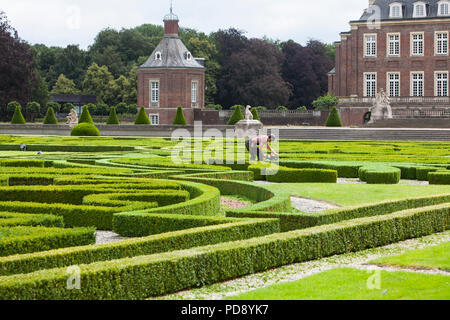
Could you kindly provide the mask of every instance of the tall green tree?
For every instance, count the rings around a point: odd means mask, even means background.
[[[64,74],[61,74],[58,78],[57,82],[56,83],[51,92],[51,94],[80,94],[81,92],[82,91],[78,90],[73,80],[67,78]]]
[[[97,95],[97,102],[102,103],[106,103],[109,105],[114,105],[116,102],[118,90],[116,83],[115,83],[113,75],[109,72],[108,67],[104,66],[100,66],[94,62],[88,69],[82,84],[83,88],[83,92],[86,94]]]

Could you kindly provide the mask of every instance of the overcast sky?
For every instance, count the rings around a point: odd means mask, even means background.
[[[359,18],[368,4],[368,0],[204,0],[174,0],[174,11],[179,17],[181,26],[195,29],[207,33],[231,27],[246,31],[248,37],[267,37],[284,41],[291,39],[303,44],[311,37],[329,43],[339,40],[339,32],[350,30],[348,22]],[[85,49],[92,44],[97,33],[107,27],[118,29],[133,27],[146,23],[162,25],[162,17],[169,12],[170,0],[18,0],[0,0],[0,10],[5,12],[12,26],[19,32],[19,36],[32,44],[43,43],[49,46],[65,46],[69,44],[78,44]]]

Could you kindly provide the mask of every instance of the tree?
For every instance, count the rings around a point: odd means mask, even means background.
[[[86,94],[96,95],[98,103],[106,103],[110,105],[115,104],[114,101],[117,97],[117,85],[115,84],[113,75],[111,74],[106,66],[101,67],[94,62],[88,69],[85,75],[84,79],[82,83],[83,91]]]
[[[83,107],[82,113],[81,115],[78,122],[79,124],[84,123],[94,124],[93,120],[89,112],[88,106],[86,105],[84,106]]]
[[[342,127],[342,122],[340,118],[339,113],[336,107],[333,107],[329,116],[327,120],[326,125],[328,127]]]
[[[238,123],[240,121],[245,119],[245,118],[241,110],[241,108],[236,108],[230,119],[228,123],[228,125],[234,125]]]
[[[283,106],[279,106],[275,109],[278,111],[285,111],[289,110],[287,107]]]
[[[116,110],[117,114],[126,114],[128,111],[128,105],[126,103],[122,102],[116,105]]]
[[[67,78],[64,74],[60,74],[56,83],[51,92],[53,94],[81,94],[80,90],[77,89],[75,83],[71,80]]]
[[[61,113],[66,113],[66,114],[70,113],[70,112],[74,107],[75,106],[71,103],[65,103],[61,108]]]
[[[140,111],[136,119],[135,125],[150,125],[150,121],[147,115],[144,107],[141,107]]]
[[[252,108],[251,111],[253,116],[253,120],[256,120],[261,121],[260,116],[259,118],[258,110],[256,108]]]
[[[37,102],[39,103],[41,107],[41,112],[43,109],[45,113],[47,108],[47,104],[49,99],[49,95],[48,86],[44,78],[39,78],[39,82],[37,86],[32,89],[32,100]]]
[[[54,109],[51,107],[50,106],[47,110],[47,112],[43,122],[44,125],[53,125],[58,124],[58,121],[55,115]]]
[[[177,108],[177,112],[173,122],[173,125],[187,125],[187,123],[186,119],[184,115],[182,106],[180,106]]]
[[[21,107],[20,103],[16,101],[11,101],[13,102],[9,102],[7,106],[7,114],[9,115],[13,115],[15,111],[17,106]]]
[[[118,125],[120,124],[119,121],[116,111],[116,108],[112,106],[109,117],[107,121],[107,125]]]
[[[36,71],[36,65],[34,61],[34,53],[26,43],[20,39],[16,30],[11,27],[4,12],[0,12],[0,102],[0,119],[7,120],[6,106],[11,101],[16,100],[23,104],[31,100],[32,93],[32,89],[37,86],[38,78]]]
[[[338,104],[338,98],[328,93],[327,95],[320,97],[314,101],[313,102],[312,104],[315,110],[330,110],[330,109]]]
[[[25,124],[26,122],[21,111],[21,106],[16,104],[15,109],[11,122],[11,124]]]
[[[92,114],[100,116],[105,116],[109,115],[110,111],[110,109],[108,105],[104,103],[100,103],[96,105],[95,113]]]
[[[32,101],[34,102],[29,102],[26,106],[26,110],[27,118],[28,118],[32,121],[34,121],[34,118],[39,114],[40,110],[40,105],[38,102]]]

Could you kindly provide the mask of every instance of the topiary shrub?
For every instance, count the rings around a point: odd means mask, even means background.
[[[316,100],[312,102],[312,105],[315,110],[329,110],[333,107],[337,105],[339,101],[338,98],[333,95],[327,94],[327,95],[320,97]]]
[[[8,103],[7,108],[7,112],[10,116],[11,115],[15,112],[17,106],[21,107],[20,103],[16,101],[11,101],[13,102]]]
[[[229,121],[228,120],[228,125],[235,125],[240,121],[245,119],[245,118],[242,112],[240,107],[236,107],[233,114],[232,115]]]
[[[150,121],[145,111],[145,109],[146,108],[142,107],[141,108],[135,122],[135,125],[150,125]]]
[[[100,136],[100,132],[99,131],[93,124],[87,123],[80,123],[72,129],[71,136]]]
[[[74,107],[75,106],[71,103],[65,103],[61,108],[61,113],[66,113],[66,114],[70,113],[70,112]]]
[[[46,108],[42,108],[41,111],[42,114],[45,115],[46,115],[48,108],[53,108],[54,112],[57,113],[61,111],[61,105],[59,103],[55,102],[49,102]]]
[[[126,114],[128,111],[128,105],[126,103],[122,102],[116,105],[116,113],[119,114]]]
[[[58,124],[58,121],[55,115],[54,109],[51,107],[50,106],[47,110],[47,112],[43,122],[44,125],[51,125]]]
[[[401,177],[401,170],[393,167],[385,166],[379,165],[381,166],[371,166],[361,167],[359,170],[359,177],[361,181],[365,181],[369,184],[399,184]]]
[[[307,111],[308,110],[306,106],[301,106],[297,108],[297,111]]]
[[[450,171],[439,171],[435,172],[429,172],[428,175],[428,179],[430,184],[433,185],[450,185]]]
[[[94,123],[91,116],[89,112],[89,109],[87,105],[86,104],[83,108],[83,110],[78,122],[79,124],[84,123],[94,124]]]
[[[342,127],[342,122],[340,118],[339,113],[336,107],[333,107],[329,116],[327,120],[326,125],[328,127]]]
[[[276,111],[286,111],[289,109],[287,107],[283,106],[278,106],[276,109]]]
[[[21,111],[21,106],[16,104],[15,109],[11,122],[11,124],[25,124],[26,122]]]
[[[260,121],[261,120],[259,116],[258,111],[256,108],[252,108],[251,110],[252,116],[253,114],[253,119],[256,120]]]
[[[119,121],[116,111],[116,108],[112,106],[109,117],[107,121],[107,125],[118,125],[120,124]]]
[[[134,115],[138,113],[138,105],[136,104],[131,104],[127,106],[129,107],[128,108],[127,112],[130,114],[134,114]]]
[[[187,125],[187,122],[183,112],[182,106],[179,106],[177,110],[177,112],[175,118],[173,122],[173,125],[183,125],[183,126]]]
[[[104,103],[100,103],[96,105],[95,111],[94,115],[102,116],[106,116],[110,114],[110,109],[108,105]],[[92,110],[89,111],[92,113]]]

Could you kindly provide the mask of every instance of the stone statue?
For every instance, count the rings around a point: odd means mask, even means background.
[[[245,113],[245,120],[254,120],[253,114],[252,114],[251,110],[251,106],[248,105],[246,108]]]
[[[382,88],[380,92],[376,94],[375,101],[373,106],[370,110],[371,114],[371,118],[369,122],[369,123],[373,123],[380,120],[392,119],[393,117],[392,113],[392,109],[390,105],[390,100],[386,93],[385,93],[383,89]]]
[[[76,111],[73,109],[71,109],[71,110],[67,117],[67,121],[66,124],[72,127],[73,127],[78,124],[78,117]]]

